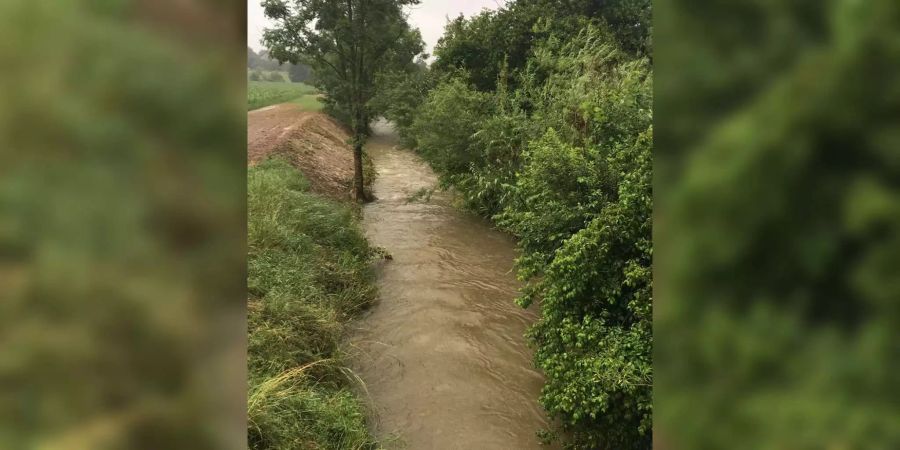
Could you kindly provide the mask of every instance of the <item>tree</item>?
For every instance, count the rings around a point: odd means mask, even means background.
[[[309,81],[312,77],[311,69],[308,65],[302,64],[294,64],[289,67],[288,74],[290,81],[295,82],[305,82]]]
[[[423,45],[418,30],[411,29],[402,10],[404,5],[417,4],[419,0],[263,0],[262,4],[266,16],[276,22],[276,26],[265,30],[263,41],[269,51],[269,55],[281,62],[308,64],[316,74],[315,84],[326,96],[326,102],[340,118],[345,120],[352,130],[354,153],[354,194],[359,201],[369,200],[363,188],[362,151],[372,112],[369,103],[375,94],[375,81],[378,74],[409,65],[414,56],[422,51]]]
[[[247,65],[248,69],[257,69],[260,63],[261,58],[252,48],[248,46],[247,49]]]

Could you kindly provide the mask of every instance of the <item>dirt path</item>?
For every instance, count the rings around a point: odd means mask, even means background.
[[[436,192],[428,202],[407,200],[417,191],[434,187],[437,179],[427,164],[411,152],[397,148],[393,132],[380,125],[367,147],[379,174],[373,188],[378,200],[364,207],[364,228],[370,241],[391,253],[394,259],[380,264],[378,278],[380,301],[358,324],[359,331],[352,341],[361,350],[355,369],[364,381],[377,415],[375,432],[387,448],[510,450],[542,449],[534,433],[548,424],[537,400],[544,378],[532,365],[532,353],[525,343],[523,333],[535,319],[535,312],[523,310],[513,303],[519,285],[513,274],[514,241],[482,221],[453,207],[448,193]]]

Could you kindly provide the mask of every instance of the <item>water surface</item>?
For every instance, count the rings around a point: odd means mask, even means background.
[[[372,244],[385,248],[394,258],[378,264],[379,302],[357,324],[359,330],[351,342],[360,350],[355,369],[365,383],[376,413],[375,432],[391,448],[428,449],[541,449],[534,432],[547,426],[547,420],[537,401],[543,378],[533,367],[531,353],[522,335],[535,318],[535,312],[521,309],[513,302],[519,286],[513,273],[514,243],[508,236],[492,229],[487,222],[452,207],[450,193],[437,192],[427,201],[407,201],[416,192],[436,186],[436,176],[422,159],[408,150],[398,148],[392,131],[382,122],[367,148],[379,174],[373,186],[377,200],[364,207],[364,228]]]

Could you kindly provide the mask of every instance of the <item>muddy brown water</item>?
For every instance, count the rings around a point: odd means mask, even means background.
[[[547,426],[547,419],[537,401],[543,378],[533,367],[532,354],[523,337],[526,328],[536,320],[536,312],[522,309],[513,303],[519,286],[513,273],[514,242],[484,221],[455,208],[449,193],[437,192],[427,201],[408,201],[418,190],[436,187],[436,176],[422,159],[408,150],[398,148],[395,135],[387,124],[379,123],[367,148],[378,172],[373,191],[378,200],[364,207],[364,230],[372,243],[387,250],[394,258],[378,264],[379,301],[358,323],[352,344],[360,350],[353,367],[364,382],[375,415],[373,429],[387,448],[430,449],[542,449],[534,432]]]

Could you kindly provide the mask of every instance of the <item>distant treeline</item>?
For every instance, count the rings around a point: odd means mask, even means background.
[[[247,66],[250,73],[250,77],[256,81],[283,81],[283,78],[277,80],[268,78],[266,72],[286,72],[290,81],[297,82],[310,83],[313,76],[312,70],[308,65],[302,64],[282,64],[275,60],[270,58],[267,50],[263,49],[258,53],[248,46],[247,49]]]

